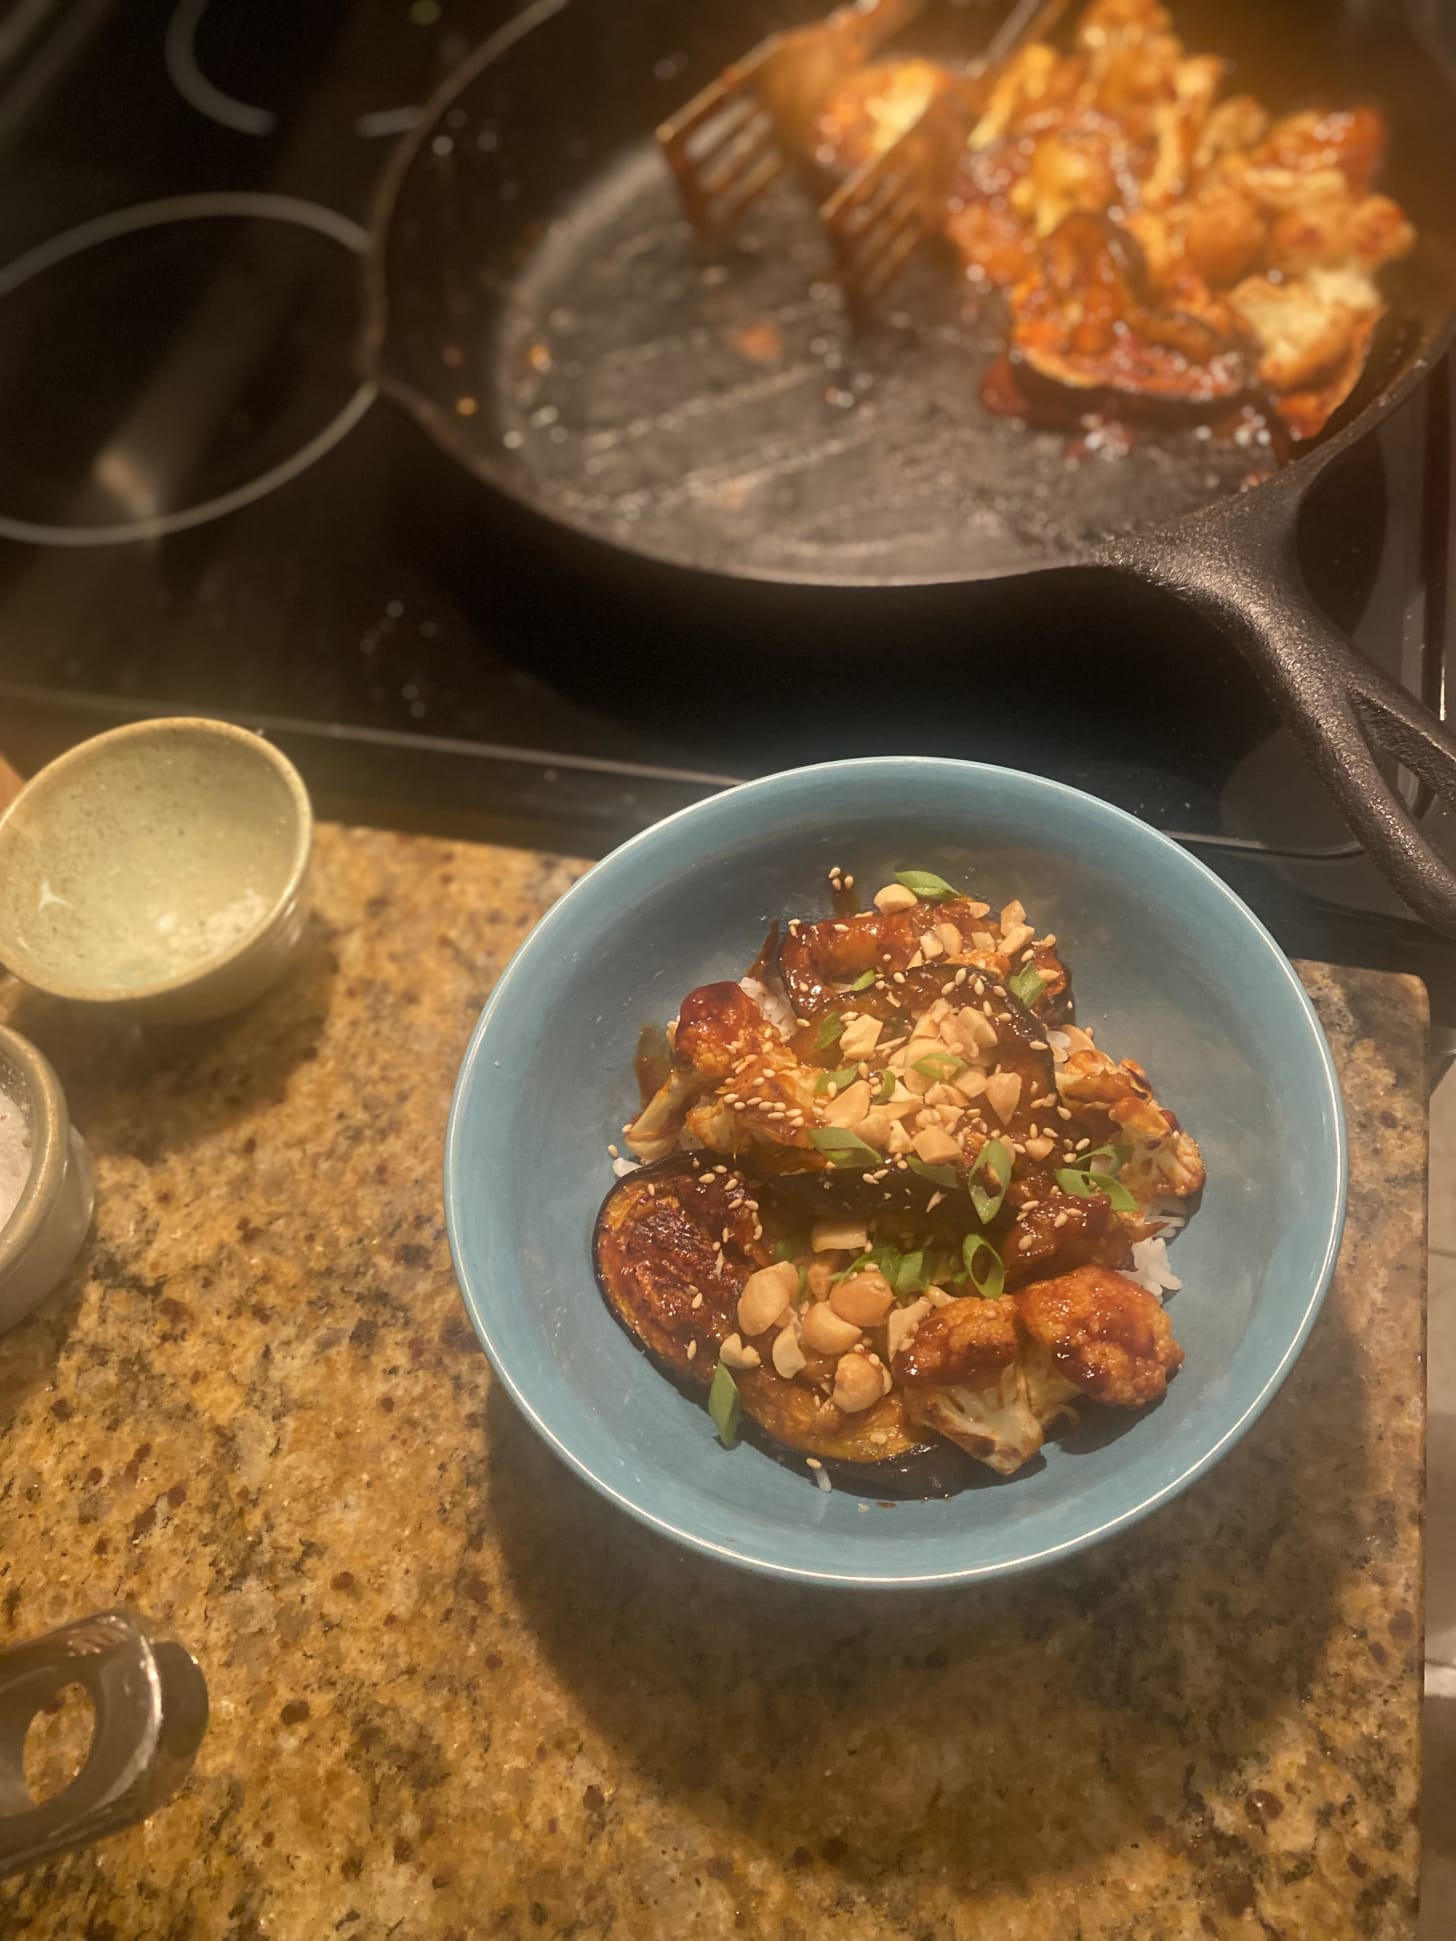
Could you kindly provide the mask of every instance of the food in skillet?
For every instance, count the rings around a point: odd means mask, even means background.
[[[1141,401],[1207,416],[1249,397],[1267,403],[1294,441],[1315,436],[1356,386],[1386,308],[1378,273],[1413,250],[1417,234],[1399,204],[1372,189],[1385,146],[1384,118],[1373,107],[1309,108],[1278,118],[1249,93],[1227,93],[1229,62],[1187,50],[1160,0],[1093,0],[1080,17],[1068,53],[1034,42],[975,84],[922,59],[874,62],[829,95],[816,126],[812,158],[826,174],[843,176],[885,148],[948,87],[967,88],[969,137],[949,194],[943,231],[973,285],[1006,296],[1011,362],[1030,383],[1076,399]]]
[[[691,991],[661,1044],[638,1057],[645,1103],[624,1132],[632,1154],[598,1216],[597,1276],[612,1311],[669,1377],[707,1390],[726,1441],[741,1410],[770,1448],[875,1494],[944,1494],[968,1480],[967,1456],[1004,1476],[1018,1471],[1085,1401],[1132,1410],[1158,1401],[1183,1358],[1159,1295],[1176,1287],[1164,1246],[1205,1181],[1198,1145],[1159,1104],[1138,1064],[1113,1061],[1075,1021],[1070,975],[1054,936],[1037,936],[1018,901],[993,909],[925,872],[905,871],[860,910],[851,878],[833,871],[834,914],[775,927],[748,977]]]

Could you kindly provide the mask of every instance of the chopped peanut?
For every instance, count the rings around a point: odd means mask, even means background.
[[[881,1371],[861,1354],[846,1354],[840,1360],[836,1369],[833,1397],[835,1405],[842,1411],[848,1413],[860,1412],[880,1400],[885,1391]]]
[[[772,1350],[772,1360],[776,1372],[785,1379],[791,1380],[806,1367],[806,1359],[795,1327],[791,1325],[785,1327],[776,1335]]]
[[[868,1056],[878,1043],[883,1029],[882,1020],[864,1015],[856,1015],[843,1028],[840,1039],[840,1053],[848,1062],[856,1062]]]
[[[798,1288],[798,1269],[790,1262],[780,1262],[757,1270],[748,1277],[738,1298],[737,1315],[740,1330],[747,1337],[757,1336],[780,1320]]]
[[[815,1352],[827,1354],[843,1354],[861,1338],[861,1328],[836,1314],[828,1302],[816,1302],[805,1311],[800,1328],[802,1343]]]
[[[1034,934],[1033,928],[1028,924],[1022,923],[1013,926],[1003,932],[1000,948],[1003,954],[1009,958],[1018,954],[1032,941]]]
[[[734,1333],[725,1339],[719,1348],[719,1360],[731,1369],[747,1370],[761,1366],[761,1358],[757,1350],[751,1346],[745,1345],[738,1334]]]
[[[869,1109],[870,1097],[869,1084],[864,1080],[857,1080],[846,1086],[844,1091],[826,1104],[823,1110],[824,1124],[846,1128],[856,1126],[866,1115]]]
[[[919,900],[913,891],[898,883],[891,883],[880,889],[873,899],[877,910],[883,914],[890,914],[914,908]]]
[[[884,1321],[894,1302],[893,1292],[883,1275],[876,1268],[867,1268],[863,1272],[850,1276],[838,1284],[831,1292],[830,1303],[837,1316],[859,1328],[876,1327]]]
[[[959,927],[948,921],[939,921],[935,926],[935,931],[945,953],[951,956],[957,956],[963,948],[963,939]]]
[[[868,1230],[863,1221],[844,1217],[817,1221],[812,1227],[810,1245],[815,1253],[843,1250],[857,1254],[865,1251],[869,1244]]]
[[[1019,1105],[1022,1092],[1022,1077],[1017,1073],[998,1072],[988,1078],[986,1084],[986,1096],[989,1103],[1003,1124],[1013,1116]]]
[[[1040,1135],[1026,1140],[1023,1148],[1027,1156],[1035,1161],[1045,1159],[1054,1149],[1056,1142],[1051,1136]]]
[[[926,1164],[950,1164],[960,1157],[960,1146],[944,1129],[932,1128],[917,1132],[912,1142],[917,1155]]]
[[[806,1279],[808,1292],[816,1300],[826,1299],[830,1290],[831,1280],[834,1268],[829,1261],[817,1259],[808,1266]]]
[[[924,1296],[905,1307],[896,1309],[889,1314],[887,1322],[887,1345],[889,1355],[892,1361],[899,1349],[912,1339],[920,1323],[931,1310],[932,1304],[928,1296]]]

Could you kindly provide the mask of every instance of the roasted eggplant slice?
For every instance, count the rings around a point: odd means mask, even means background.
[[[609,1192],[598,1218],[594,1242],[595,1272],[610,1310],[656,1364],[684,1387],[706,1389],[717,1366],[720,1347],[737,1329],[737,1299],[750,1273],[770,1261],[769,1247],[755,1233],[757,1205],[739,1176],[708,1155],[674,1157],[631,1173]],[[785,1380],[768,1364],[733,1370],[745,1413],[760,1433],[752,1438],[777,1457],[814,1455],[841,1486],[875,1494],[929,1496],[949,1493],[967,1481],[965,1459],[942,1443],[930,1444],[907,1427],[899,1395],[893,1391],[871,1408],[849,1415],[803,1381]]]

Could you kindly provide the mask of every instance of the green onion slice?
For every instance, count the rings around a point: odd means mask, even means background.
[[[953,1189],[959,1184],[959,1177],[954,1167],[947,1165],[931,1165],[912,1155],[907,1155],[907,1163],[910,1169],[940,1188]]]
[[[987,1225],[1000,1210],[1012,1177],[1014,1162],[1009,1149],[1001,1139],[991,1139],[981,1150],[969,1174],[967,1184],[978,1219]],[[984,1172],[996,1188],[993,1193],[981,1181],[980,1176]]]
[[[893,1096],[897,1082],[896,1076],[894,1072],[886,1070],[882,1078],[880,1088],[874,1099],[875,1105],[888,1103]]]
[[[842,1015],[838,1012],[830,1012],[822,1020],[813,1045],[815,1051],[825,1051],[839,1040],[843,1026]]]
[[[822,1073],[817,1080],[815,1087],[816,1094],[823,1094],[832,1083],[840,1091],[855,1080],[857,1067],[851,1066]]]
[[[771,1251],[773,1262],[780,1263],[792,1259],[795,1250],[791,1243],[785,1240],[775,1242]]]
[[[1031,1007],[1047,987],[1046,982],[1033,965],[1027,965],[1007,980],[1007,990],[1025,1006]]]
[[[914,1062],[914,1070],[933,1081],[948,1082],[965,1068],[965,1061],[950,1052],[933,1052]]]
[[[1109,1144],[1081,1155],[1078,1169],[1090,1173],[1117,1175],[1131,1155],[1132,1149],[1129,1144]]]
[[[1078,1198],[1089,1198],[1099,1193],[1105,1194],[1116,1211],[1137,1211],[1138,1203],[1130,1191],[1110,1174],[1080,1171],[1073,1169],[1059,1169],[1054,1176],[1056,1184],[1067,1193]]]
[[[901,1256],[891,1284],[897,1296],[904,1297],[920,1292],[926,1284],[924,1277],[924,1251],[917,1250]]]
[[[966,1273],[981,1298],[994,1299],[1003,1292],[1005,1283],[1004,1265],[996,1248],[983,1236],[967,1235],[963,1244],[963,1257]]]
[[[877,1166],[883,1158],[881,1154],[851,1131],[838,1127],[809,1128],[809,1139],[817,1149],[829,1155],[832,1165],[843,1166],[864,1163]]]
[[[716,1369],[709,1389],[708,1408],[720,1441],[726,1449],[734,1445],[742,1412],[741,1398],[731,1372],[720,1362]]]
[[[847,987],[849,993],[856,993],[869,988],[876,982],[878,973],[872,969],[865,972]]]
[[[939,902],[956,898],[961,894],[938,875],[931,872],[914,869],[907,869],[895,872],[895,880],[910,890],[922,901]]]

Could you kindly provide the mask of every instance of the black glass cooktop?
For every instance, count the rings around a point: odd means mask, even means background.
[[[959,753],[1037,769],[1097,791],[1190,840],[1272,919],[1289,948],[1445,971],[1446,951],[1402,915],[1368,869],[1248,672],[1223,642],[1163,599],[1089,574],[1007,586],[990,612],[949,590],[841,592],[706,584],[572,543],[473,487],[357,374],[359,266],[372,189],[390,146],[439,79],[511,13],[500,1],[36,0],[0,30],[0,749],[28,769],[80,736],[140,712],[212,711],[265,727],[299,760],[325,811],[383,823],[600,851],[637,826],[722,783],[805,760],[865,752]],[[1331,613],[1413,686],[1439,694],[1449,602],[1451,401],[1438,384],[1324,484],[1306,522],[1305,569]]]

